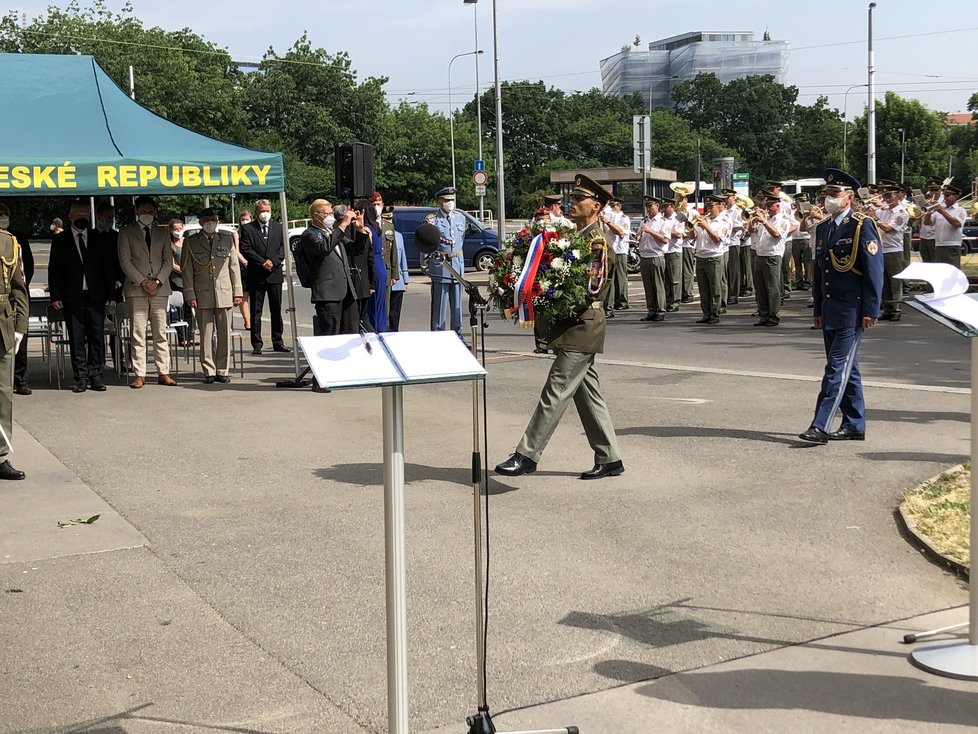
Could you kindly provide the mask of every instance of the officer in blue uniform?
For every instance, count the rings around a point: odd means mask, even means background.
[[[463,249],[466,227],[465,215],[455,209],[456,199],[456,188],[446,187],[435,193],[439,206],[437,211],[427,216],[426,221],[438,228],[442,240],[437,250],[458,274],[464,275],[464,264]],[[427,270],[431,278],[432,297],[431,306],[431,330],[436,331],[446,330],[445,304],[446,296],[449,302],[451,327],[462,339],[462,321],[461,284],[454,280],[449,270],[439,263],[429,258]]]
[[[815,229],[815,254],[813,288],[815,327],[822,329],[826,355],[826,365],[811,427],[798,437],[810,443],[824,444],[831,440],[865,440],[865,408],[857,359],[858,346],[864,330],[874,325],[879,317],[882,297],[884,264],[880,238],[872,220],[852,211],[853,194],[860,186],[859,181],[843,171],[829,168],[824,171],[826,219]],[[830,429],[835,416],[840,410],[842,414],[841,428],[833,433]]]

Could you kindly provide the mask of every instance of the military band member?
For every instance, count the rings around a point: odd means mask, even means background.
[[[929,222],[925,214],[920,223],[920,254],[922,262],[936,262],[935,223]],[[934,205],[943,203],[943,195],[941,191],[943,180],[935,177],[928,177],[925,197],[928,211]]]
[[[665,249],[671,241],[671,233],[666,230],[667,224],[659,212],[660,200],[653,196],[645,196],[646,216],[641,220],[637,232],[639,238],[638,251],[640,258],[640,271],[646,299],[647,315],[640,320],[648,322],[653,321],[657,322],[665,320],[666,304],[666,256]]]
[[[739,250],[743,229],[742,210],[736,203],[736,191],[732,189],[722,189],[720,193],[724,198],[724,207],[722,213],[727,219],[730,225],[730,234],[727,239],[728,250],[725,255],[724,284],[721,308],[721,313],[728,304],[737,304],[739,299],[741,275],[740,270],[740,255]]]
[[[665,278],[666,292],[666,312],[678,312],[682,297],[683,279],[684,227],[678,220],[676,216],[674,201],[670,199],[660,200],[660,214],[663,220],[662,234],[667,235],[669,240],[664,248],[666,272]]]
[[[573,223],[564,215],[562,207],[562,197],[557,194],[548,194],[543,197],[544,201],[544,206],[549,216],[550,221],[557,225],[568,227],[573,227]]]
[[[542,454],[565,410],[573,399],[594,455],[594,468],[581,474],[581,479],[595,479],[622,474],[624,470],[617,440],[605,400],[601,394],[598,377],[594,365],[596,353],[603,353],[606,325],[602,302],[610,282],[598,280],[577,315],[553,322],[550,331],[550,348],[556,351],[556,356],[535,411],[515,452],[505,461],[495,467],[496,473],[511,476],[533,473]],[[584,175],[576,175],[574,190],[571,194],[571,215],[581,233],[590,243],[598,258],[607,257],[608,245],[606,236],[598,221],[600,209],[612,197],[608,191]]]
[[[730,228],[727,218],[720,215],[724,197],[710,194],[706,198],[706,216],[697,216],[691,220],[694,227],[694,249],[697,284],[703,316],[697,323],[714,325],[718,323],[721,310],[721,283],[723,264],[723,255],[726,251],[726,243]]]
[[[787,238],[792,228],[791,215],[786,215],[777,196],[771,190],[764,190],[759,200],[763,203],[752,219],[750,225],[757,235],[754,269],[755,297],[759,319],[754,326],[767,327],[776,327],[780,322],[782,264],[785,252]]]
[[[445,264],[429,258],[426,268],[431,280],[431,313],[430,326],[432,331],[444,331],[446,326],[445,306],[448,300],[450,327],[462,339],[462,319],[461,284],[455,280],[446,265],[450,265],[459,275],[464,275],[464,242],[466,227],[466,221],[464,215],[456,209],[456,188],[446,187],[439,190],[435,195],[439,205],[437,211],[427,216],[426,221],[439,229],[443,241],[438,247],[438,251],[444,256]]]
[[[0,314],[2,318],[0,322],[0,362],[0,423],[8,439],[12,438],[13,389],[15,356],[28,328],[28,293],[21,267],[20,247],[15,237],[4,229],[0,229]],[[23,480],[27,474],[12,467],[8,458],[11,447],[0,437],[0,480]]]
[[[230,232],[218,231],[218,215],[215,209],[207,207],[198,216],[202,229],[185,240],[182,253],[181,273],[183,277],[185,302],[195,311],[200,337],[200,359],[205,376],[203,380],[205,384],[230,382],[229,363],[231,340],[231,309],[239,305],[242,299],[241,276],[233,237]],[[217,345],[216,356],[214,345],[215,340]]]
[[[799,226],[791,236],[791,258],[794,265],[795,276],[794,289],[799,290],[808,290],[811,286],[811,234],[805,226]],[[810,203],[809,193],[801,192],[793,197],[795,204],[795,214],[801,212],[802,205]]]
[[[811,426],[798,437],[807,442],[824,444],[831,440],[865,440],[865,409],[857,358],[858,348],[863,331],[875,324],[880,312],[883,283],[883,258],[877,231],[872,220],[852,211],[854,193],[859,187],[859,181],[841,170],[828,168],[824,173],[826,197],[825,205],[828,216],[815,230],[816,245],[813,282],[814,326],[822,330],[826,359],[826,365]],[[830,433],[835,416],[841,410],[842,418],[840,429]]]
[[[932,225],[934,229],[935,249],[935,262],[948,263],[960,269],[961,261],[961,248],[963,237],[963,232],[962,228],[967,218],[967,211],[957,203],[961,190],[951,185],[945,185],[942,190],[944,200],[929,208],[924,218],[926,223]]]
[[[685,232],[681,240],[682,256],[682,288],[681,303],[689,303],[693,301],[693,291],[695,280],[695,242],[693,237],[686,236]],[[676,215],[681,221],[678,222],[679,226],[685,230],[685,222],[680,218],[690,216],[687,197],[683,196],[675,207]]]
[[[610,305],[615,310],[625,310],[629,309],[628,296],[628,277],[627,264],[630,234],[630,218],[621,211],[623,202],[619,199],[613,198],[610,203],[611,207],[610,213],[606,214],[604,224],[612,232],[611,245],[608,253],[609,258],[613,258],[613,278],[609,259],[609,279],[613,280],[606,304],[606,310]]]
[[[883,298],[879,320],[900,321],[902,314],[901,306],[903,295],[902,280],[894,276],[906,267],[904,256],[904,233],[907,228],[909,218],[904,204],[905,192],[898,184],[881,187],[882,205],[876,209],[876,226],[881,238],[881,245],[884,263],[884,281]]]

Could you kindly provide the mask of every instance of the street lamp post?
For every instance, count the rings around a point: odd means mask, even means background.
[[[451,85],[451,69],[454,62],[459,58],[471,55],[479,55],[483,53],[480,49],[474,51],[457,54],[451,58],[448,67],[448,102],[449,108],[448,112],[450,124],[450,137],[452,170],[452,187],[457,189],[456,176],[456,167],[454,137],[454,111],[452,106]]]
[[[900,128],[901,138],[901,146],[900,183],[903,185],[904,181],[905,153],[906,147],[906,132],[904,128]]]
[[[847,133],[848,127],[847,104],[847,96],[852,89],[868,86],[867,84],[857,84],[849,87],[844,94],[843,117],[844,126],[843,133],[843,169],[848,171],[847,150]]]
[[[875,116],[875,68],[873,44],[873,11],[876,6],[876,2],[870,2],[868,8],[868,86],[867,135],[867,185],[876,184],[876,139]]]
[[[651,138],[651,119],[653,104],[653,87],[658,82],[665,81],[678,78],[678,74],[669,76],[654,77],[649,80],[649,117],[650,121],[649,128],[649,137]],[[648,192],[648,171],[651,167],[651,160],[644,161],[643,180],[643,201]],[[648,141],[649,151],[651,147],[651,139]]]
[[[483,153],[483,143],[481,113],[481,90],[479,76],[479,55],[477,54],[475,58],[476,104],[478,147],[478,159],[484,162]],[[470,4],[473,6],[474,28],[474,48],[479,49],[478,30],[478,10],[477,6],[478,0],[463,0],[463,4]],[[484,195],[479,195],[479,218],[481,222],[484,218]]]

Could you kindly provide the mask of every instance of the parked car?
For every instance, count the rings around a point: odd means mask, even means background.
[[[497,231],[487,227],[466,212],[461,212],[465,218],[467,223],[465,238],[463,246],[463,256],[466,267],[485,272],[490,268],[499,250],[499,240]],[[421,256],[415,244],[415,229],[423,223],[428,215],[438,211],[433,207],[395,206],[393,216],[394,228],[403,235],[405,252],[409,269],[422,269]]]
[[[968,218],[962,228],[962,254],[978,252],[978,220]]]

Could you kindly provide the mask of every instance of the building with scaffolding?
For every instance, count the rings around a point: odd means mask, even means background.
[[[778,83],[784,83],[788,57],[788,41],[754,40],[754,32],[734,31],[697,31],[674,36],[649,43],[646,52],[635,49],[621,52],[599,61],[604,94],[620,97],[635,92],[641,93],[650,107],[671,107],[673,87],[683,81],[691,80],[701,73],[714,73],[724,85],[735,79],[756,75],[773,75]]]

